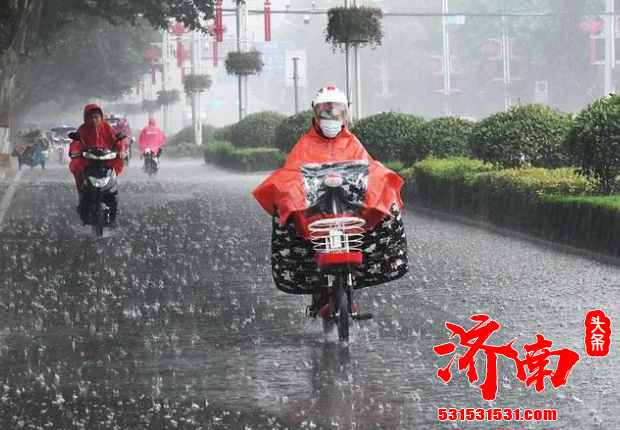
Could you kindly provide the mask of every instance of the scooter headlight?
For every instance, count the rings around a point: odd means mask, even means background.
[[[107,176],[103,178],[99,178],[91,177],[89,175],[89,181],[94,187],[98,188],[102,188],[106,186],[107,186],[110,181],[111,177]]]

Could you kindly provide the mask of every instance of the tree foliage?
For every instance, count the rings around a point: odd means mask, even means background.
[[[577,116],[573,127],[566,142],[566,146],[572,161],[578,168],[579,173],[591,179],[599,185],[602,192],[608,194],[617,188],[617,178],[620,173],[620,95],[611,95],[590,105]]]
[[[481,121],[475,125],[469,144],[472,155],[484,161],[506,168],[516,168],[530,162],[535,167],[557,168],[567,165],[567,157],[563,149],[563,143],[570,130],[572,122],[572,117],[556,110],[542,105],[526,105],[511,108],[508,112],[499,112]]]
[[[17,71],[15,108],[18,113],[24,112],[27,108],[43,101],[61,101],[65,104],[84,101],[94,97],[101,98],[115,98],[127,93],[136,85],[137,78],[148,69],[143,54],[155,34],[147,28],[124,25],[115,28],[101,18],[85,18],[66,28],[55,44],[49,46],[43,51],[25,58]]]

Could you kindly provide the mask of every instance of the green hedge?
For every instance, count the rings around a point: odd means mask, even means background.
[[[175,134],[167,140],[167,145],[171,146],[175,146],[184,143],[194,143],[194,130],[193,126],[189,126],[184,128]],[[217,129],[213,126],[208,124],[203,124],[202,129],[202,145],[215,142],[215,134]]]
[[[275,148],[249,148],[239,149],[234,147],[232,143],[228,142],[217,142],[211,145],[207,145],[204,149],[204,158],[206,163],[213,164],[223,167],[247,172],[273,170],[282,167],[285,161],[285,154]]]
[[[580,173],[590,178],[597,183],[602,191],[607,194],[618,188],[617,179],[620,173],[620,95],[611,95],[586,107],[576,118],[572,129],[566,141],[566,148],[574,165],[578,166]]]
[[[353,124],[352,131],[366,148],[373,158],[383,162],[402,161],[409,165],[416,161],[424,159],[428,154],[428,150],[421,145],[417,137],[418,132],[425,121],[420,117],[407,114],[390,112],[378,114],[361,119]]]
[[[276,147],[276,129],[286,117],[276,112],[268,112],[261,112],[250,115],[232,126],[230,132],[231,142],[238,148],[272,148]]]
[[[203,155],[205,149],[205,145],[196,145],[192,143],[181,143],[173,146],[167,145],[163,148],[163,157],[184,157],[201,158]]]
[[[587,180],[574,174],[571,169],[546,170],[537,168],[496,170],[491,166],[474,160],[455,159],[451,160],[427,160],[416,164],[412,169],[402,173],[406,180],[405,196],[420,205],[443,211],[467,216],[548,240],[589,249],[615,256],[620,256],[620,241],[614,239],[620,231],[620,197],[605,197],[595,196],[595,187]]]
[[[217,142],[232,142],[233,138],[232,133],[233,127],[234,129],[235,124],[231,124],[231,125],[224,126],[217,129],[216,130],[214,134],[214,141]]]
[[[425,152],[436,158],[440,158],[461,157],[469,155],[468,146],[468,142],[473,131],[475,122],[466,119],[455,117],[440,117],[432,120],[422,126],[418,134],[418,139]]]
[[[308,110],[286,118],[279,124],[276,130],[275,142],[277,148],[286,153],[290,152],[292,148],[303,135],[307,133],[310,129],[314,115],[312,110]]]
[[[537,167],[556,168],[568,165],[568,156],[564,148],[564,142],[570,130],[572,123],[572,117],[549,107],[540,105],[526,105],[514,107],[506,112],[499,112],[475,124],[469,143],[470,152],[476,158],[507,168],[515,168],[527,163]]]

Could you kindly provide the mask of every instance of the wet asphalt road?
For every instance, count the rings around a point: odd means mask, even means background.
[[[358,296],[363,309],[373,311],[375,320],[353,327],[350,344],[341,346],[334,335],[324,335],[320,324],[304,317],[306,298],[281,294],[272,284],[269,259],[270,221],[249,194],[265,175],[232,174],[189,160],[164,162],[160,176],[150,181],[133,165],[122,177],[120,226],[99,240],[78,223],[72,179],[64,169],[24,171],[0,232],[0,429],[315,429],[537,428],[570,429],[620,429],[619,344],[614,336],[609,357],[594,359],[585,354],[583,320],[589,310],[602,308],[615,324],[620,324],[620,269],[463,225],[412,213],[406,215],[411,275],[393,284],[368,289]],[[569,348],[582,355],[564,387],[555,390],[550,386],[539,394],[515,378],[514,364],[500,357],[498,394],[495,402],[482,401],[481,395],[453,365],[453,380],[445,384],[436,375],[437,368],[447,366],[450,357],[438,357],[431,348],[448,341],[447,321],[473,328],[472,314],[490,315],[502,325],[488,343],[501,346],[516,337],[515,347],[523,354],[522,345],[534,342],[537,332],[554,342],[553,349]],[[439,422],[436,411],[441,407],[468,408],[557,409],[557,422]],[[481,380],[485,379],[484,355],[477,355]],[[0,183],[0,200],[9,185]]]

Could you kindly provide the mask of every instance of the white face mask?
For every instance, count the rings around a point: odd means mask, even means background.
[[[320,122],[320,126],[323,133],[326,137],[332,139],[336,137],[342,130],[343,125],[341,121],[337,120],[333,120],[321,119]]]

